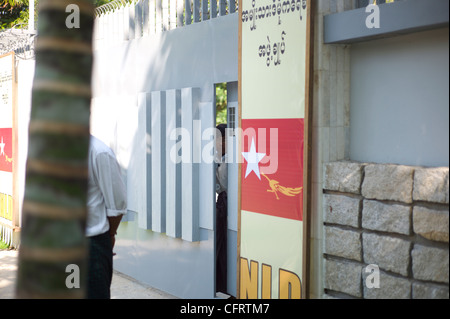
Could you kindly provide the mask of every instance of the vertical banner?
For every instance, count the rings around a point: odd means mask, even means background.
[[[311,24],[310,18],[311,10],[309,0],[241,0],[239,7],[240,20],[239,73],[241,116],[241,133],[240,142],[242,155],[240,191],[238,283],[240,298],[289,299],[305,298],[304,283],[307,273],[305,266],[307,233],[305,207],[307,182],[308,108],[310,87],[309,83]]]
[[[13,207],[14,179],[13,172],[14,158],[13,153],[15,149],[13,146],[14,140],[14,105],[14,62],[14,52],[0,56],[0,222],[9,226],[13,226]]]

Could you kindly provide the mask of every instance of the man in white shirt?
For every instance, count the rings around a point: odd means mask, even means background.
[[[102,142],[91,135],[88,162],[89,173],[88,184],[88,195],[87,202],[88,212],[86,228],[86,233],[89,243],[89,256],[88,285],[87,296],[90,299],[105,298],[110,299],[110,289],[112,277],[112,258],[116,232],[122,217],[127,211],[126,188],[121,175],[120,167],[112,150]]]

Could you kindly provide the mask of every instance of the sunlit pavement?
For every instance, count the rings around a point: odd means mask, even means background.
[[[151,287],[142,284],[133,279],[118,272],[114,271],[111,289],[111,299],[171,299],[176,297],[170,295]],[[18,250],[0,250],[0,299],[10,299],[14,298],[15,292],[15,286],[18,257]]]
[[[0,299],[9,299],[14,298],[15,287],[15,283],[17,267],[17,262],[18,250],[0,250]]]

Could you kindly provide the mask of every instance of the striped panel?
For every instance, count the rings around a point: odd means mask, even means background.
[[[152,156],[151,167],[151,175],[152,192],[151,190],[152,202],[151,210],[152,218],[152,230],[158,232],[164,233],[166,224],[165,211],[165,173],[165,165],[166,161],[165,152],[165,122],[166,92],[151,92],[151,152]]]
[[[177,128],[181,127],[181,90],[168,90],[166,93],[166,234],[171,237],[177,238],[181,238],[181,193],[182,189],[181,176],[181,163],[177,163],[175,153],[177,145]]]
[[[214,230],[214,217],[213,213],[215,209],[215,165],[214,161],[215,139],[215,105],[211,102],[199,103],[199,122],[195,122],[199,132],[196,137],[200,143],[201,151],[199,162],[199,193],[201,197],[199,201],[199,227],[207,229]]]
[[[182,239],[189,241],[199,241],[199,181],[198,176],[199,164],[194,162],[194,154],[198,154],[198,143],[193,139],[194,130],[193,121],[198,118],[198,104],[200,92],[199,89],[193,88],[182,88],[181,117],[182,128],[186,134],[183,139],[187,137],[188,141],[183,141],[182,154],[184,158],[182,164],[182,183],[183,187],[182,196]]]
[[[151,122],[151,93],[140,93],[138,96],[138,126],[136,142],[137,144],[133,150],[132,163],[134,162],[136,165],[130,165],[128,172],[128,180],[130,180],[130,174],[132,174],[133,186],[138,189],[141,188],[136,209],[138,213],[138,224],[139,228],[147,229],[151,229],[151,206],[152,208],[151,194],[152,184],[150,183],[151,179],[151,155],[148,151],[151,142],[146,136],[150,136]]]
[[[134,148],[133,157],[137,157],[147,163],[141,167],[136,163],[128,172],[135,188],[136,180],[144,179],[140,177],[144,172],[146,182],[138,181],[139,185],[147,188],[145,198],[139,194],[140,201],[146,202],[146,207],[138,207],[138,224],[140,228],[149,229],[156,232],[164,233],[168,236],[192,242],[200,240],[200,228],[214,230],[215,192],[215,165],[213,158],[215,143],[214,138],[215,126],[215,108],[213,102],[200,102],[201,90],[197,88],[186,88],[138,94],[138,126],[137,139],[144,139],[144,133],[147,140],[144,146],[138,140]],[[205,93],[207,88],[202,96],[207,100],[212,98],[212,94]],[[138,162],[135,158],[130,163]],[[146,159],[142,159],[144,151]]]

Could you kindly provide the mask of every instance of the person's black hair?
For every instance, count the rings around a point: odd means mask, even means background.
[[[226,132],[227,124],[220,124],[215,127],[220,131],[222,138],[225,138],[226,134],[225,136]]]

